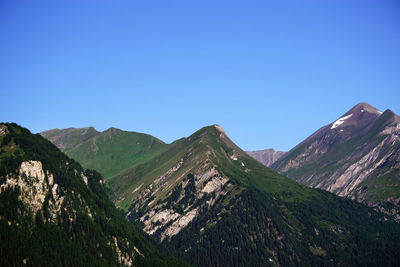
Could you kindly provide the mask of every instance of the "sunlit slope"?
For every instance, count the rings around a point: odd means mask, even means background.
[[[92,127],[86,128],[71,128],[60,130],[56,129],[43,132],[40,134],[48,139],[68,155],[82,164],[83,167],[96,170],[102,174],[106,179],[135,164],[149,158],[163,150],[165,144],[155,137],[145,134],[134,132],[123,131],[115,128],[110,128],[102,132],[98,132]]]
[[[296,265],[343,264],[348,265],[372,263],[394,265],[399,258],[398,249],[399,225],[367,207],[350,200],[344,199],[327,192],[306,187],[280,175],[259,163],[235,145],[218,125],[202,128],[187,138],[180,139],[169,145],[164,152],[142,163],[135,165],[110,179],[116,205],[125,210],[129,219],[150,234],[163,241],[176,255],[197,265],[222,265],[226,266],[239,265]]]

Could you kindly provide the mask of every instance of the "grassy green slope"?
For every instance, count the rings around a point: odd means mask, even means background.
[[[303,193],[308,191],[313,192],[313,191],[267,168],[249,156],[227,138],[223,140],[219,137],[220,133],[213,125],[200,130],[188,138],[178,140],[167,146],[164,152],[142,163],[138,163],[118,174],[110,178],[109,182],[112,187],[116,197],[121,200],[119,207],[126,211],[129,207],[132,200],[138,196],[141,190],[132,193],[138,186],[142,189],[149,185],[158,177],[167,172],[170,168],[178,163],[182,159],[186,160],[183,166],[169,178],[171,181],[176,180],[175,185],[184,178],[186,173],[196,173],[201,167],[200,163],[207,160],[205,156],[209,151],[213,151],[212,161],[218,168],[221,171],[240,185],[246,187],[253,187],[266,192],[271,193],[293,192],[292,197],[297,198],[305,197]],[[233,161],[229,158],[233,151],[240,156],[241,161]],[[251,174],[245,173],[241,162],[248,168],[252,170]],[[156,195],[156,200],[165,198],[166,194]]]
[[[163,142],[152,136],[145,134],[133,132],[122,131],[118,129],[112,128],[102,132],[97,132],[94,128],[90,128],[55,130],[40,133],[45,137],[50,140],[55,144],[64,152],[71,157],[81,163],[83,167],[96,170],[102,174],[106,179],[135,164],[143,161],[162,151],[165,146]]]

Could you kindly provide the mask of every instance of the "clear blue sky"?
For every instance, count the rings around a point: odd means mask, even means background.
[[[383,111],[388,108],[400,115],[400,2],[395,0],[289,1],[266,0],[262,1],[173,1],[80,1],[0,0],[0,121],[13,121],[35,132],[56,128],[93,126],[100,131],[112,127],[148,133],[168,142],[190,134],[203,126],[216,123],[221,125],[235,142],[244,149],[252,150],[272,147],[281,150],[288,150],[320,127],[331,122],[359,102],[367,102]]]

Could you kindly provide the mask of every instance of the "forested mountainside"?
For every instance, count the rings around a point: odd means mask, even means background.
[[[139,266],[167,266],[184,265],[173,258],[163,256],[149,239],[127,221],[108,198],[101,175],[95,171],[83,169],[80,164],[66,156],[55,146],[38,134],[34,135],[24,128],[12,123],[0,123],[0,266],[7,266]]]
[[[133,224],[140,226],[148,233],[162,241],[178,257],[198,266],[257,266],[280,265],[284,266],[337,265],[396,265],[400,259],[399,249],[400,225],[391,220],[387,216],[357,202],[339,197],[325,191],[308,188],[269,169],[249,156],[232,142],[220,126],[214,125],[202,129],[187,138],[180,139],[167,146],[165,151],[142,163],[136,164],[110,179],[116,205],[124,210]]]

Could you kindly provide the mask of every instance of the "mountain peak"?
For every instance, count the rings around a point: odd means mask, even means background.
[[[368,126],[368,125],[372,125],[375,120],[383,113],[365,102],[362,102],[356,105],[335,121],[331,125],[330,129],[340,128],[343,132],[343,127],[348,126],[354,126],[357,128],[362,129]]]
[[[221,133],[225,135],[226,136],[227,136],[226,132],[224,130],[220,125],[216,124],[212,125]]]
[[[356,105],[345,114],[352,113],[360,113],[366,112],[379,115],[383,113],[382,112],[369,104],[365,102],[361,102]]]
[[[224,137],[224,136],[228,137],[228,136],[222,127],[217,124],[212,124],[214,125],[205,126],[201,128],[187,138],[191,139],[194,138],[196,136],[203,136],[208,135]]]

